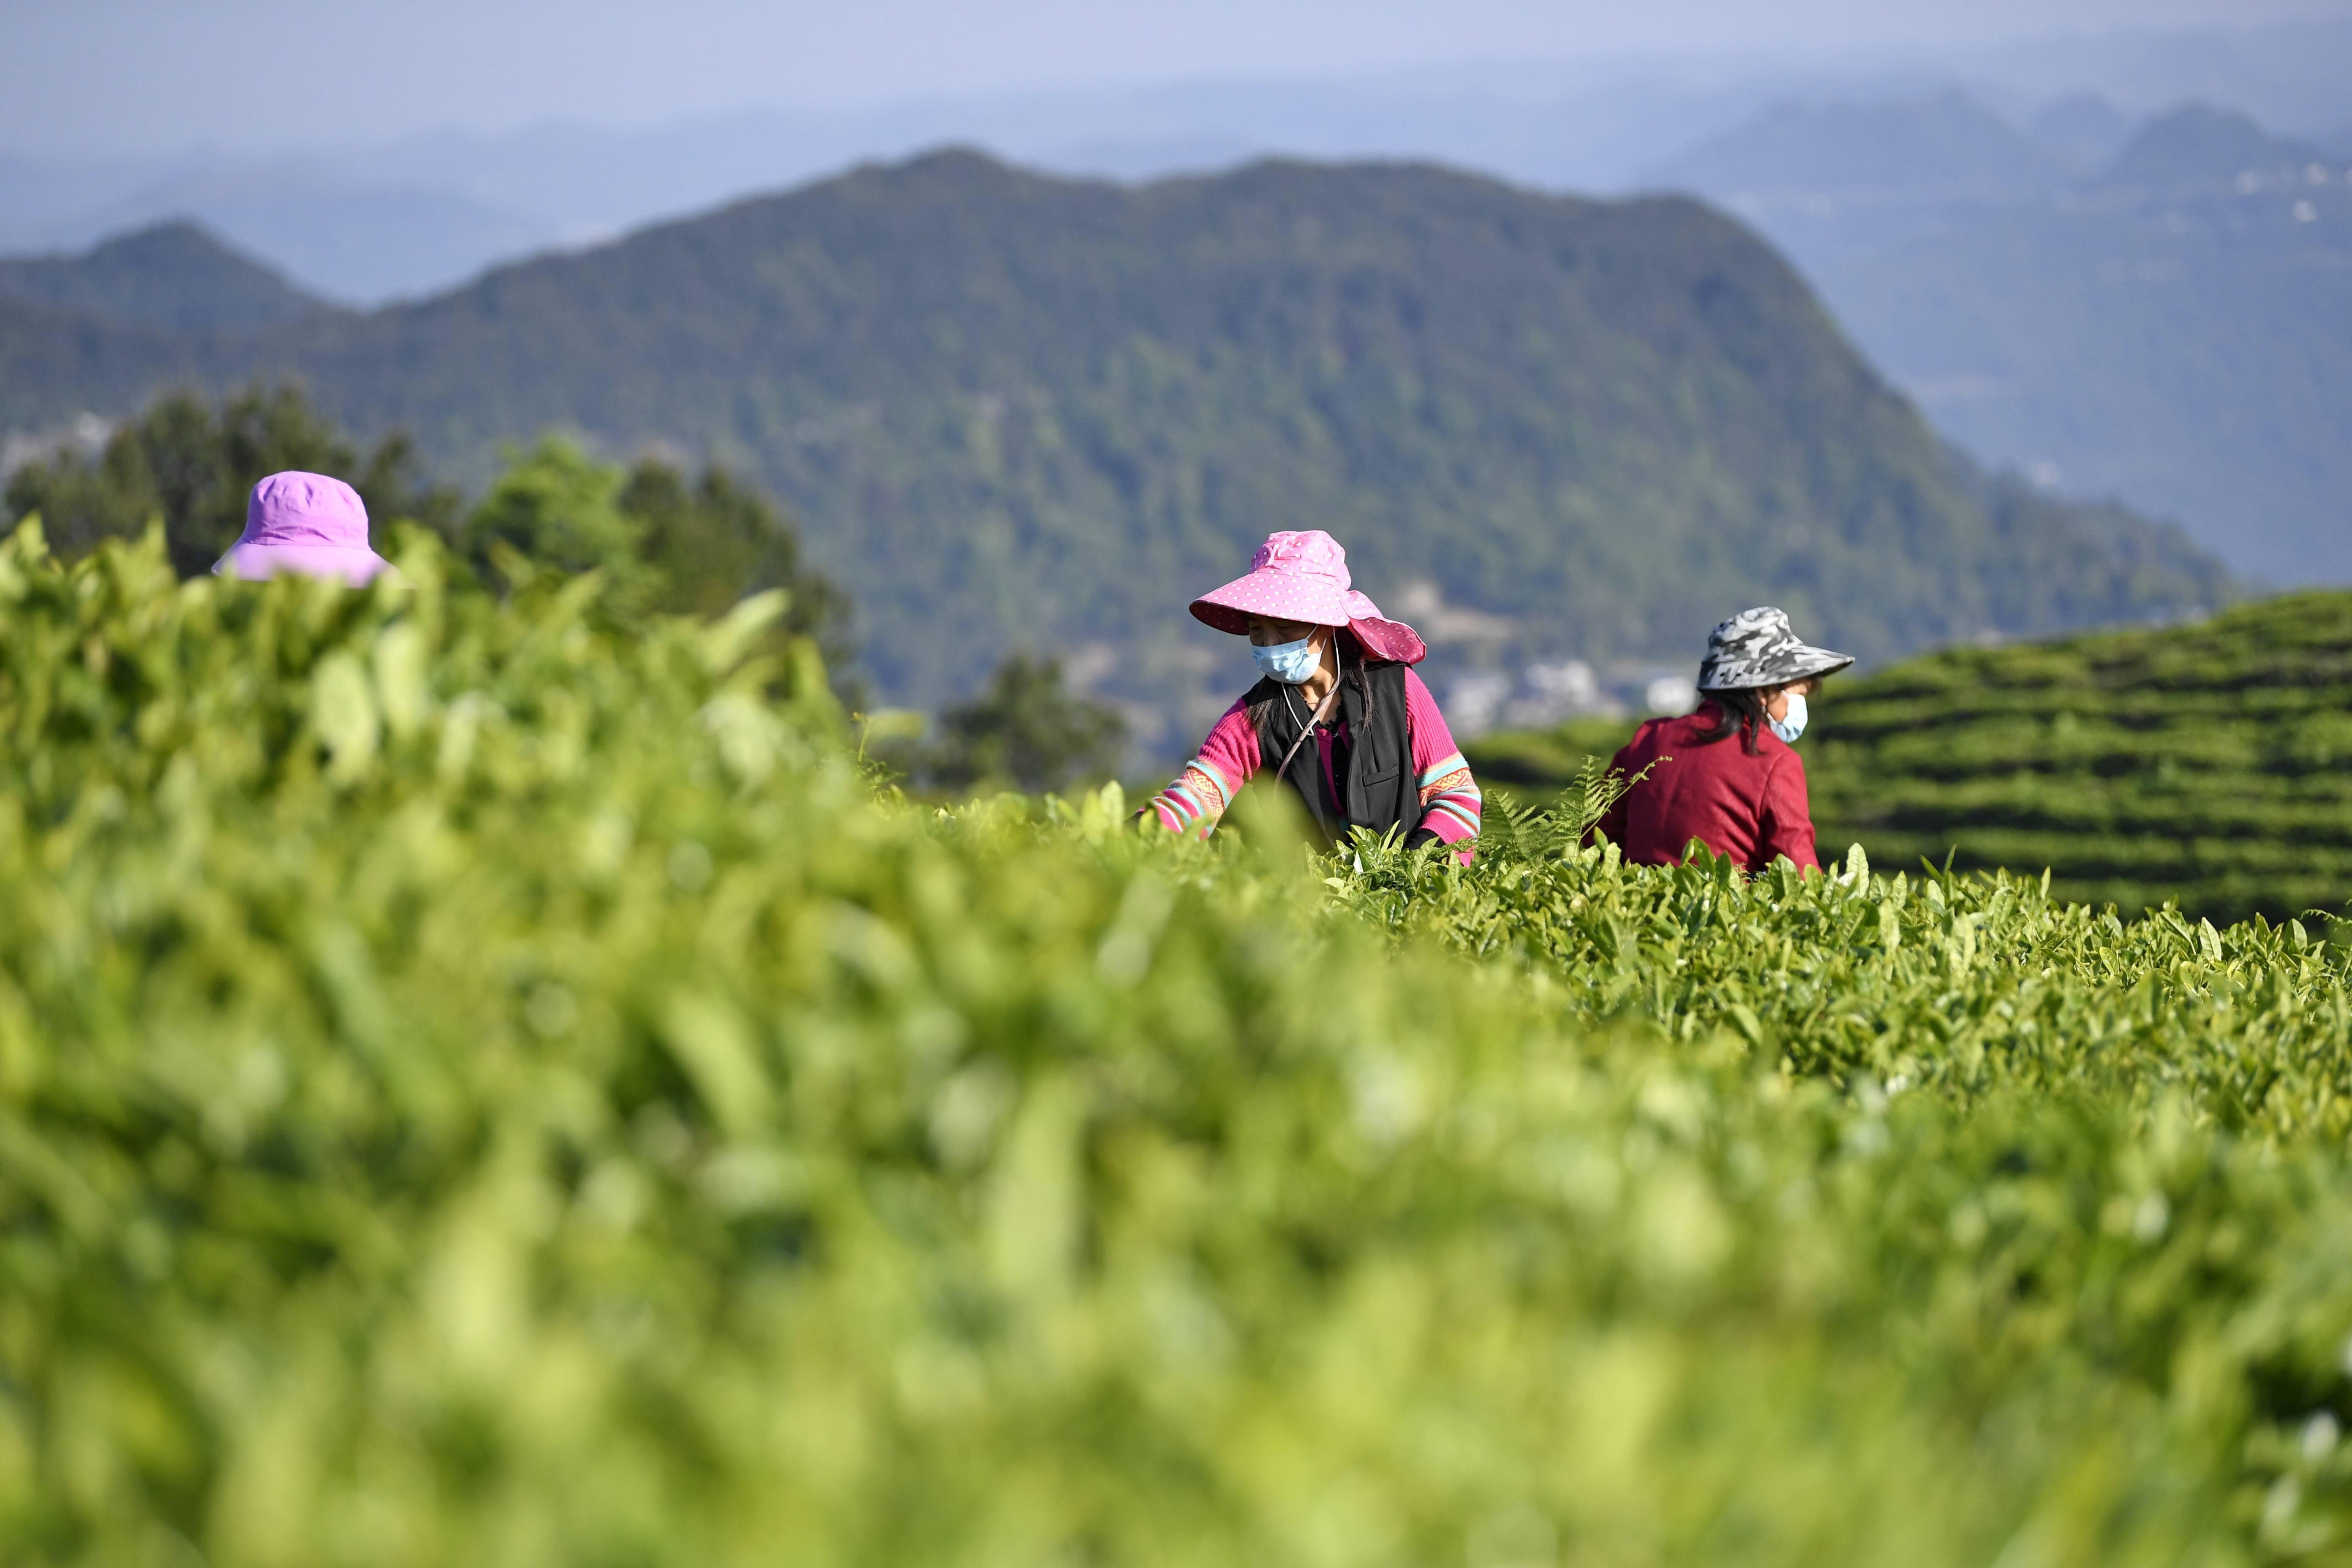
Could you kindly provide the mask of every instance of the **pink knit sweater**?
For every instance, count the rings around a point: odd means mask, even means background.
[[[1435,700],[1415,671],[1405,670],[1408,726],[1423,816],[1418,826],[1430,828],[1443,843],[1457,847],[1458,858],[1467,864],[1480,826],[1482,800],[1471,770],[1456,746]],[[1211,833],[1242,786],[1265,765],[1244,699],[1236,700],[1212,728],[1199,753],[1150,804],[1164,826],[1174,832]],[[1339,792],[1332,774],[1332,731],[1318,726],[1317,740],[1327,785],[1336,799]],[[1344,737],[1344,721],[1335,728]]]

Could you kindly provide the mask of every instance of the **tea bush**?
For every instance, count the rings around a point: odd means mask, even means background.
[[[2352,1174],[2341,1154],[2346,963],[2319,932],[2084,915],[2013,880],[1765,878],[1630,869],[1570,847],[1574,824],[1505,818],[1474,868],[1369,845],[1311,859],[1246,799],[1213,845],[1126,833],[1118,795],[919,812],[864,777],[809,646],[778,656],[772,596],[715,623],[618,620],[596,580],[516,576],[503,604],[452,574],[422,534],[394,547],[406,586],[175,582],[156,540],[58,568],[27,531],[0,549],[0,1521],[13,1560],[69,1564],[845,1563],[2232,1563],[2342,1553],[2352,1501],[2346,1353],[2352,1329]]]
[[[1613,846],[1579,848],[1564,827],[1548,852],[1521,842],[1458,876],[1400,852],[1367,849],[1363,873],[1337,882],[1339,903],[1375,923],[1535,970],[1580,1023],[1639,1016],[1685,1040],[1724,1026],[1797,1072],[1932,1091],[1962,1105],[2000,1091],[2077,1092],[2141,1110],[2166,1095],[2180,1095],[2200,1121],[2268,1139],[2352,1133],[2352,1005],[2347,1005],[2344,951],[2298,921],[2273,926],[2260,917],[2225,931],[2168,908],[2137,920],[2051,899],[2049,876],[1874,875],[1859,845],[1827,876],[1801,876],[1786,862],[1750,882],[1727,860],[1663,868],[1621,867]]]

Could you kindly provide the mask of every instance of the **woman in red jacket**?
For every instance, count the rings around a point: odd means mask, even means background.
[[[1807,721],[1806,700],[1824,678],[1853,664],[1852,658],[1803,644],[1780,609],[1762,606],[1745,611],[1714,628],[1696,683],[1704,700],[1691,716],[1646,721],[1615,757],[1612,767],[1628,779],[1650,770],[1596,826],[1633,862],[1655,865],[1678,864],[1694,839],[1756,875],[1784,856],[1800,868],[1818,867],[1803,766],[1792,747]]]

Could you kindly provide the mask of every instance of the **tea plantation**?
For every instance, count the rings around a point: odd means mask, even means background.
[[[2352,896],[2352,594],[2305,593],[2237,608],[2196,626],[2103,633],[2045,645],[1949,651],[1908,662],[1826,697],[1815,757],[1816,816],[1837,845],[1857,838],[1881,860],[1953,857],[1956,867],[2052,868],[2060,897],[2135,910],[2171,901],[2217,921],[2343,908]]]
[[[394,546],[407,586],[177,583],[156,540],[58,568],[28,530],[0,549],[0,1525],[10,1562],[85,1564],[857,1564],[2219,1563],[2342,1559],[2352,1548],[2352,1008],[2332,927],[2112,918],[2010,878],[1794,877],[1628,868],[1573,844],[1579,817],[1502,817],[1473,868],[1370,846],[1310,858],[1247,795],[1213,845],[1133,835],[1118,796],[918,811],[866,775],[807,646],[778,658],[771,595],[717,623],[619,620],[595,579],[523,579],[504,603],[459,580],[421,533]]]
[[[2352,594],[2305,593],[2236,608],[2194,626],[2101,633],[2048,644],[1946,650],[1861,679],[1837,678],[1817,702],[1803,749],[1823,854],[1857,841],[1881,865],[2052,872],[2055,898],[2134,911],[2170,904],[2217,921],[2342,910],[2352,898]],[[1629,721],[1580,721],[1553,731],[1496,733],[1468,748],[1475,764],[1525,802],[1549,802],[1592,755],[1606,761],[1632,732]]]

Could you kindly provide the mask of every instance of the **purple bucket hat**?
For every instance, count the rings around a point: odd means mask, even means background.
[[[1189,608],[1195,618],[1220,631],[1246,636],[1251,616],[1350,629],[1372,657],[1409,664],[1421,662],[1427,651],[1421,637],[1404,623],[1384,619],[1370,596],[1352,589],[1343,548],[1325,531],[1308,530],[1274,531],[1254,554],[1249,573],[1194,600]]]
[[[339,579],[352,586],[364,585],[391,565],[370,548],[368,518],[362,499],[348,484],[331,477],[301,471],[284,471],[262,479],[250,492],[246,526],[239,539],[213,568],[214,574],[259,580],[284,574]]]

